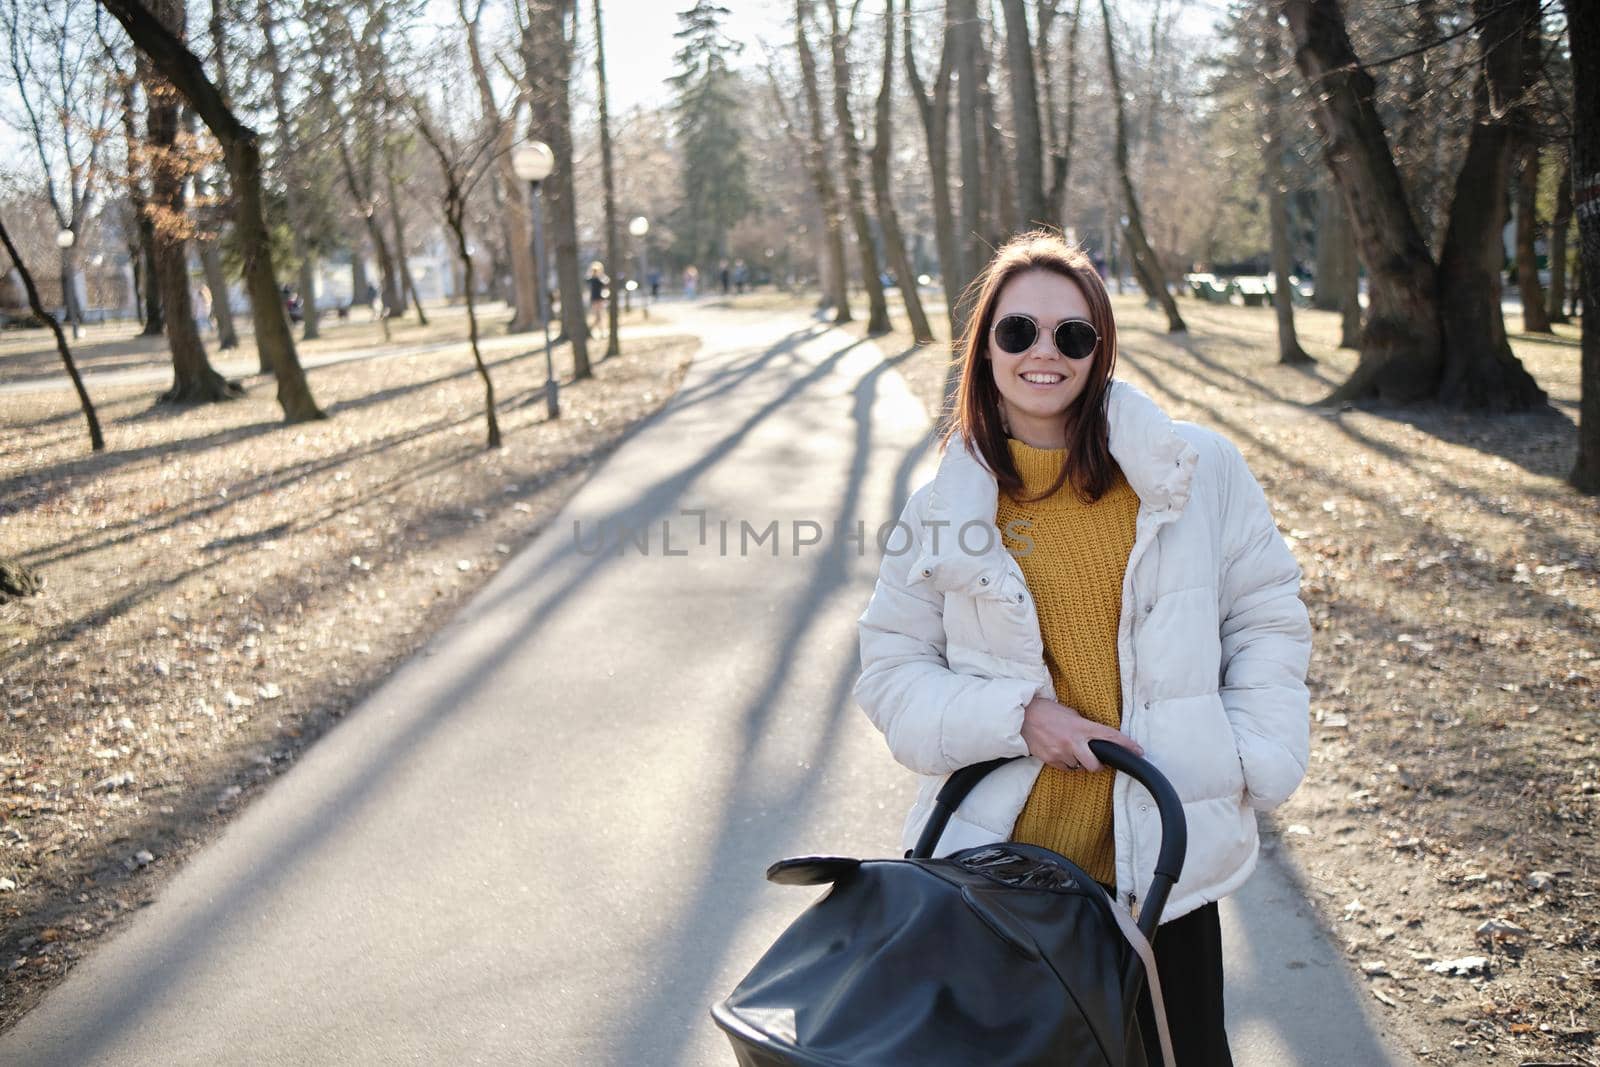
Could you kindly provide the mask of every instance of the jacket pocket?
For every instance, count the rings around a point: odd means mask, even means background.
[[[997,574],[982,576],[988,578],[987,584],[978,583],[979,588],[972,598],[975,618],[986,647],[996,655],[1015,661],[1030,661],[1042,654],[1042,646],[1031,596],[1024,581],[1009,569],[1001,569]]]

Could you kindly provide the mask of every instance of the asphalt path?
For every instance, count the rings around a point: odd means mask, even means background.
[[[765,883],[766,864],[791,853],[892,856],[913,785],[849,695],[859,665],[854,622],[870,593],[879,557],[871,534],[937,464],[924,409],[878,350],[800,315],[706,312],[693,321],[706,340],[675,397],[620,445],[549,524],[449,624],[171,879],[156,902],[86,960],[0,1043],[0,1063],[39,1065],[487,1063],[659,1065],[733,1063],[729,1047],[707,1013],[817,891]],[[1390,1063],[1368,995],[1315,926],[1294,872],[1273,849],[1245,890],[1224,904],[1230,1031],[1239,1065]],[[866,545],[843,537],[863,522]]]

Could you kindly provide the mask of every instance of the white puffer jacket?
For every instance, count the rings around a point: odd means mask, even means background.
[[[1311,646],[1309,618],[1299,595],[1300,567],[1280,535],[1262,490],[1235,446],[1212,430],[1171,419],[1136,386],[1114,379],[1108,395],[1109,449],[1140,501],[1124,583],[1118,636],[1123,731],[1138,741],[1184,801],[1189,843],[1187,861],[1162,916],[1167,922],[1239,888],[1254,868],[1259,848],[1255,813],[1287,800],[1305,775],[1309,745],[1309,699],[1305,681]],[[895,760],[923,776],[919,795],[904,825],[902,848],[912,847],[944,778],[963,766],[1003,756],[1025,756],[988,775],[962,804],[942,839],[939,854],[1008,838],[1042,765],[1020,737],[1024,706],[1036,695],[1056,696],[1045,662],[1038,618],[1023,573],[995,528],[997,484],[992,472],[956,437],[942,456],[935,478],[912,493],[887,544],[873,596],[858,621],[862,670],[853,695],[886,739]],[[1159,819],[1148,791],[1120,773],[1112,791],[1117,899],[1135,910],[1148,890],[1160,841]]]

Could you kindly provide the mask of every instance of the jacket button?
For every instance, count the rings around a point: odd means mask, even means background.
[[[1145,615],[1150,615],[1153,611],[1153,604],[1146,604],[1143,610]]]
[[[924,568],[921,573],[925,577],[931,577],[931,568]]]
[[[979,577],[979,585],[986,585],[989,583],[989,579],[987,576]]]
[[[1144,709],[1148,710],[1151,706],[1151,702],[1147,700],[1143,704]]]
[[[1150,809],[1149,805],[1141,803],[1140,808],[1141,813],[1148,813]]]

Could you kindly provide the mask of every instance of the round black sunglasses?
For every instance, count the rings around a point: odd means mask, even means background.
[[[1092,355],[1098,347],[1100,338],[1093,324],[1086,319],[1071,318],[1059,322],[1052,331],[1053,340],[1058,351],[1068,359],[1080,359]],[[994,323],[991,330],[995,344],[1007,354],[1019,354],[1031,349],[1039,336],[1039,326],[1032,317],[1021,313],[1013,313],[1002,317]]]

